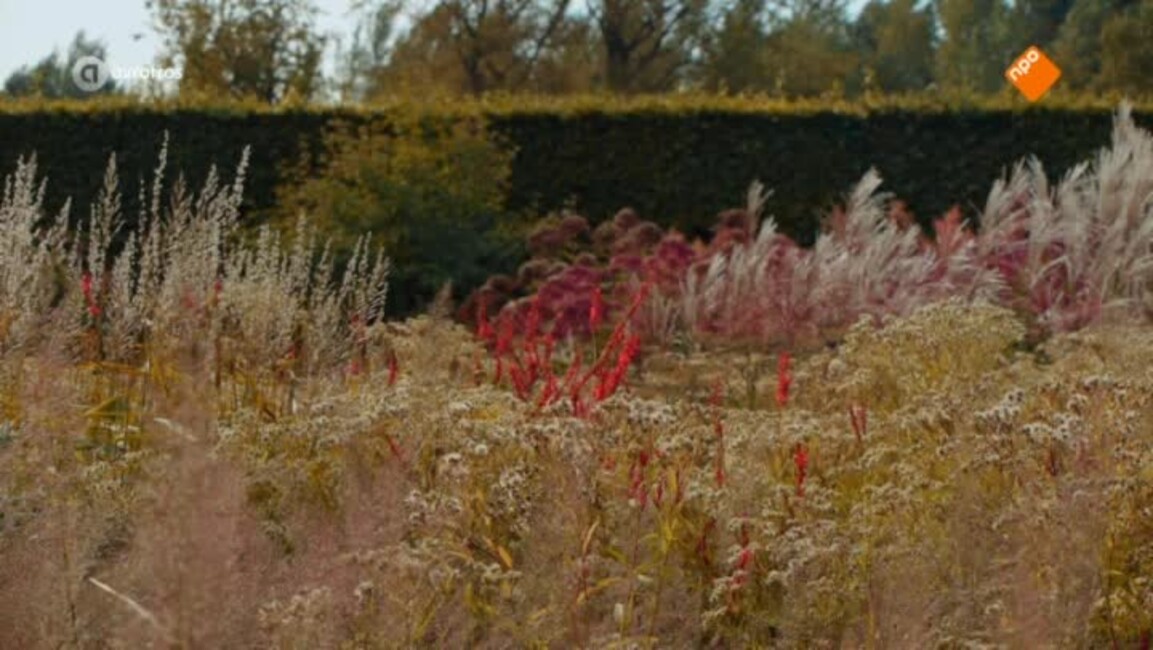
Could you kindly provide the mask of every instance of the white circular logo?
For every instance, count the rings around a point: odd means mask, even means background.
[[[77,87],[84,92],[96,92],[105,86],[110,77],[110,71],[106,63],[98,57],[92,56],[85,56],[78,59],[72,67],[72,78]]]

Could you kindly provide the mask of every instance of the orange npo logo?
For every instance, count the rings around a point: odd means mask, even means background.
[[[1005,71],[1006,78],[1030,101],[1035,101],[1041,97],[1054,85],[1061,75],[1060,69],[1036,46],[1031,46]]]

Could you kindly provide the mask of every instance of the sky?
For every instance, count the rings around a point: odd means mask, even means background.
[[[161,47],[161,42],[153,27],[149,11],[145,6],[145,0],[0,0],[0,83],[20,67],[34,63],[50,55],[54,49],[64,55],[77,32],[83,30],[88,38],[102,41],[107,48],[109,66],[134,67],[152,64]],[[340,33],[351,33],[355,20],[350,12],[351,0],[314,0],[320,11],[317,22],[320,30]]]

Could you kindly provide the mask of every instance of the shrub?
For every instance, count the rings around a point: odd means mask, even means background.
[[[327,135],[321,175],[313,177],[300,170],[301,176],[283,188],[283,218],[294,218],[297,211],[305,212],[334,239],[336,255],[343,260],[358,235],[370,231],[389,253],[396,267],[391,279],[393,313],[403,315],[425,305],[447,281],[464,292],[481,283],[487,270],[503,267],[518,252],[508,236],[505,204],[512,153],[493,136],[479,119],[448,120],[412,113],[391,122],[346,123],[334,127]]]

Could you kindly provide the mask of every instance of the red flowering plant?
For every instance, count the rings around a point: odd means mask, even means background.
[[[102,312],[93,288],[93,277],[91,273],[86,272],[82,275],[81,282],[81,288],[86,307],[87,313],[94,319],[98,319]]]
[[[499,311],[511,308],[522,320],[536,299],[543,325],[547,324],[556,339],[592,340],[598,350],[597,334],[602,328],[615,326],[625,313],[629,313],[638,285],[649,285],[649,303],[629,316],[634,332],[648,340],[657,339],[680,324],[680,319],[669,311],[676,308],[686,272],[700,252],[675,231],[666,232],[654,223],[641,220],[631,209],[625,209],[589,233],[587,221],[573,214],[547,220],[531,234],[527,245],[533,256],[521,266],[516,276],[494,276],[467,299],[459,315],[464,320],[481,326],[481,304],[490,320]]]
[[[803,497],[804,493],[805,483],[808,475],[809,459],[809,453],[806,446],[802,441],[795,444],[793,459],[796,472],[795,477],[796,497]]]
[[[782,410],[787,406],[790,395],[790,388],[792,383],[791,364],[791,355],[787,352],[780,354],[778,365],[778,373],[776,395],[775,394],[776,402]]]
[[[97,283],[92,273],[84,271],[80,279],[80,287],[83,304],[85,325],[84,334],[86,353],[90,361],[99,362],[104,360],[107,352],[105,348],[106,328],[103,317],[104,311],[102,305],[104,290]]]
[[[489,320],[486,306],[480,307],[477,334],[487,346],[493,359],[493,384],[509,384],[520,399],[534,404],[539,411],[566,400],[574,417],[584,417],[590,414],[590,407],[613,396],[625,381],[628,370],[638,357],[641,349],[641,336],[634,331],[631,322],[651,292],[651,284],[642,284],[633,295],[629,306],[612,331],[604,347],[594,356],[586,370],[580,343],[572,337],[574,329],[568,316],[550,311],[546,293],[505,305],[494,323]],[[566,369],[555,354],[562,333],[571,342]],[[600,315],[592,308],[595,287],[583,309],[586,327]],[[581,308],[566,307],[579,315]]]
[[[863,444],[866,435],[868,430],[868,411],[866,406],[859,404],[851,404],[848,410],[852,429],[858,445]]]

